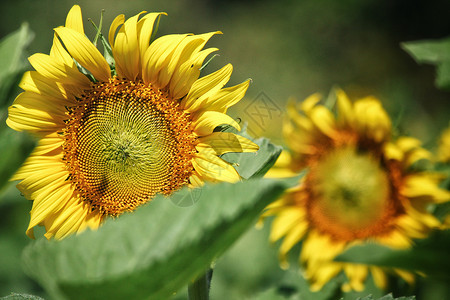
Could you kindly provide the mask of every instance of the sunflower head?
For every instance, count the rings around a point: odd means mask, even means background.
[[[313,95],[300,104],[290,103],[288,107],[288,119],[284,126],[285,141],[289,148],[281,158],[278,174],[285,168],[292,174],[306,168],[307,172],[297,187],[290,190],[280,199],[268,206],[264,216],[274,215],[270,238],[273,242],[283,238],[279,252],[282,265],[286,265],[286,255],[296,243],[303,241],[300,259],[313,290],[319,289],[332,278],[341,272],[346,274],[348,282],[342,287],[347,290],[362,290],[369,270],[377,285],[384,289],[386,285],[386,275],[380,268],[348,263],[333,262],[333,258],[352,245],[370,241],[396,248],[406,248],[411,246],[413,238],[424,238],[431,229],[439,226],[439,221],[427,211],[427,204],[450,200],[449,193],[437,187],[439,182],[436,176],[412,169],[411,165],[420,160],[429,158],[429,152],[421,148],[418,140],[407,137],[401,137],[395,141],[391,141],[391,122],[378,99],[368,97],[351,102],[343,91],[337,90],[336,113],[319,103],[321,96]],[[413,278],[412,274],[396,270],[399,275],[411,282]]]
[[[227,109],[243,97],[249,85],[249,80],[232,87],[224,87],[229,80],[233,69],[231,63],[208,75],[200,77],[203,62],[216,48],[203,49],[210,38],[220,32],[201,34],[173,34],[160,37],[152,41],[154,25],[164,13],[140,13],[128,19],[123,15],[117,16],[111,24],[106,45],[111,51],[114,61],[106,60],[84,34],[81,10],[76,4],[68,14],[65,26],[56,28],[50,55],[35,54],[28,58],[35,70],[25,73],[19,86],[25,91],[19,95],[9,109],[7,124],[15,130],[31,132],[39,138],[37,147],[12,179],[21,181],[17,186],[27,198],[34,201],[27,234],[32,237],[34,225],[45,225],[46,236],[60,238],[88,227],[95,228],[108,216],[117,216],[126,211],[131,211],[150,200],[157,194],[168,195],[186,185],[193,188],[201,186],[206,182],[236,182],[241,178],[232,165],[219,157],[226,152],[252,152],[258,149],[257,145],[237,134],[213,131],[217,126],[227,124],[239,130],[239,124],[226,114]]]

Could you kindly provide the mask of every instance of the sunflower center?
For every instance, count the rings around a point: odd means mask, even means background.
[[[63,147],[65,160],[76,188],[84,200],[89,202],[103,213],[114,216],[126,211],[132,210],[139,205],[148,201],[157,193],[169,194],[188,182],[193,169],[191,160],[195,152],[196,138],[192,131],[190,118],[179,106],[177,102],[167,97],[165,93],[139,82],[121,80],[114,78],[109,81],[97,84],[80,99],[78,105],[69,109],[69,117],[64,133],[66,140]]]
[[[352,240],[356,238],[365,238],[384,231],[389,225],[389,221],[396,212],[391,203],[391,189],[388,171],[381,167],[380,161],[365,153],[360,153],[352,147],[344,147],[324,155],[311,169],[306,181],[306,185],[308,193],[308,208],[310,220],[319,229],[337,238],[345,240]]]

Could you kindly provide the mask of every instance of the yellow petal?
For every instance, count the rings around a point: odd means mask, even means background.
[[[82,34],[84,34],[84,30],[83,26],[82,15],[80,6],[76,5],[74,5],[70,10],[67,16],[66,20],[65,27],[70,28],[77,31]]]
[[[175,49],[167,58],[168,62],[166,67],[162,69],[158,76],[158,81],[161,87],[164,87],[169,84],[175,72],[179,69],[182,64],[188,62],[192,63],[190,60],[191,56],[199,50],[205,42],[202,38],[197,35],[192,35],[186,37],[179,43]],[[194,66],[190,66],[195,69],[195,64]]]
[[[311,95],[302,102],[300,106],[301,110],[302,110],[307,114],[309,114],[312,108],[313,109],[316,105],[319,101],[320,101],[322,97],[319,93],[316,93]],[[293,103],[292,101],[291,103]]]
[[[210,135],[217,126],[226,124],[230,125],[236,129],[236,130],[240,131],[240,127],[238,123],[228,115],[219,112],[211,111],[206,111],[194,116],[193,119],[194,131],[197,135],[202,136]]]
[[[202,108],[203,106],[203,102],[207,100],[210,97],[215,95],[229,80],[233,69],[231,64],[227,64],[226,66],[217,71],[213,73],[203,77],[194,82],[187,96],[182,100],[181,105],[185,110],[189,112],[193,112]]]
[[[89,213],[90,209],[85,203],[84,205],[80,205],[81,207],[75,210],[58,224],[56,219],[54,224],[58,226],[57,231],[55,231],[55,239],[61,239],[73,233],[77,233],[82,224],[86,217]],[[54,229],[50,227],[49,232],[54,231]]]
[[[53,185],[53,190],[49,192],[40,194],[38,199],[37,197],[33,202],[33,207],[30,213],[31,217],[27,231],[28,230],[42,223],[48,215],[55,213],[61,210],[66,203],[70,197],[73,197],[73,191],[70,187],[70,183],[66,182],[58,182]]]
[[[308,225],[306,222],[302,222],[297,224],[289,230],[286,234],[285,238],[284,238],[280,247],[279,252],[280,260],[285,260],[286,255],[294,245],[298,243],[304,236],[307,231],[308,227]]]
[[[249,86],[251,80],[247,80],[242,83],[238,85],[226,88],[224,88],[219,91],[213,96],[209,97],[203,104],[204,109],[216,111],[224,113],[226,112],[228,108],[232,106],[241,100],[244,96]]]
[[[140,71],[140,50],[138,40],[137,24],[139,16],[146,12],[144,11],[126,20],[121,28],[120,28],[114,41],[114,48],[112,48],[116,66],[116,70],[119,77],[135,80]]]
[[[431,177],[424,175],[417,174],[419,175],[410,175],[405,178],[405,182],[401,190],[401,194],[409,198],[420,197],[424,196],[429,198],[438,203],[450,200],[450,192],[440,188],[435,181]]]
[[[354,106],[355,118],[356,116],[355,123],[356,127],[360,134],[364,136],[367,136],[377,142],[382,142],[386,140],[390,137],[391,125],[390,119],[378,100],[372,97],[367,97],[362,99],[355,102]]]
[[[78,234],[88,228],[95,229],[99,227],[102,222],[104,218],[103,214],[101,214],[97,209],[88,213],[84,219],[82,221],[78,230]]]
[[[171,96],[175,99],[179,99],[185,96],[189,91],[193,83],[198,79],[203,62],[209,54],[218,50],[217,48],[208,48],[196,54],[191,58],[180,65],[176,68],[172,77],[170,81],[169,92]]]
[[[402,136],[396,141],[396,145],[404,152],[407,152],[413,149],[417,148],[421,146],[421,141],[415,138],[411,137]]]
[[[195,146],[200,151],[208,149],[212,151],[217,155],[221,155],[225,153],[232,152],[254,152],[258,150],[259,146],[254,143],[246,138],[240,136],[233,133],[221,132],[213,132],[213,133],[204,137],[199,138],[199,143]]]
[[[64,107],[56,105],[50,102],[46,102],[40,95],[28,92],[24,92],[19,95],[14,102],[8,109],[8,118],[6,122],[8,126],[15,130],[20,131],[24,130],[36,133],[48,133],[57,131],[65,126],[64,121],[66,117]]]
[[[359,291],[365,290],[364,289],[364,283],[367,277],[368,271],[368,267],[364,265],[348,263],[344,264],[344,272],[346,273],[347,277],[349,280],[349,284],[352,290]]]
[[[189,91],[192,85],[198,78],[200,74],[200,69],[205,58],[211,53],[218,50],[217,48],[211,48],[200,51],[211,37],[216,34],[221,34],[221,31],[217,31],[204,34],[191,36],[185,39],[185,44],[178,48],[180,51],[173,58],[172,64],[173,71],[171,76],[169,89],[172,96],[176,99],[178,99],[186,95]]]
[[[341,264],[338,264],[333,262],[324,263],[320,264],[317,268],[311,269],[313,268],[308,267],[306,271],[309,277],[313,277],[311,279],[312,282],[310,286],[311,291],[317,292],[323,288],[323,286],[340,273],[342,270]]]
[[[316,127],[325,135],[329,137],[333,137],[337,134],[335,120],[333,115],[328,109],[323,106],[317,106],[310,110],[310,117]]]
[[[143,79],[146,84],[152,84],[158,87],[162,88],[157,81],[158,75],[161,70],[167,66],[170,60],[168,59],[172,53],[176,48],[181,41],[189,35],[186,34],[174,34],[170,35],[166,35],[159,38],[152,42],[144,54],[144,58],[142,64],[142,73]]]
[[[301,223],[305,222],[304,219],[305,213],[303,209],[296,207],[288,207],[278,213],[275,219],[273,220],[271,228],[270,236],[269,238],[270,242],[274,242],[278,240],[288,233],[294,226],[298,226]]]
[[[413,285],[415,281],[415,277],[414,274],[403,270],[398,269],[394,269],[395,272],[410,285]]]
[[[429,151],[422,148],[418,148],[413,150],[411,150],[408,154],[407,152],[407,157],[405,163],[406,166],[409,166],[416,162],[420,160],[430,160],[432,157],[431,153]]]
[[[79,72],[75,65],[70,66],[59,62],[48,55],[38,53],[29,57],[28,59],[35,70],[43,76],[47,78],[55,80],[62,83],[77,85],[86,89],[90,87],[90,83],[87,77],[83,74]]]
[[[204,184],[204,182],[200,177],[196,171],[195,170],[189,178],[190,183],[194,188],[198,187],[202,187]]]
[[[338,119],[339,123],[345,126],[347,126],[351,128],[355,128],[354,127],[355,118],[352,105],[348,97],[343,90],[339,89],[336,90],[337,101],[338,115]]]
[[[379,288],[383,290],[385,290],[387,286],[387,277],[385,273],[381,268],[377,267],[371,267],[370,269],[375,285]]]
[[[41,95],[45,97],[50,97],[54,102],[54,99],[61,99],[62,102],[65,99],[69,101],[74,101],[74,95],[67,90],[62,84],[46,78],[34,70],[25,72],[19,85],[23,90],[33,92],[37,94]]]
[[[404,153],[401,150],[396,144],[392,143],[387,143],[384,145],[384,149],[383,151],[386,158],[395,160],[400,161],[402,161],[404,157]]]
[[[205,179],[209,181],[216,182],[222,181],[223,182],[236,182],[240,180],[240,176],[237,172],[231,165],[215,155],[207,152],[197,153],[192,162],[195,170],[199,175],[200,179]]]
[[[109,31],[108,38],[109,43],[112,49],[114,49],[114,40],[116,32],[119,26],[121,26],[125,21],[125,17],[122,13],[115,18],[111,24]]]
[[[50,52],[50,56],[59,62],[69,66],[70,67],[76,67],[74,62],[72,58],[69,54],[64,48],[56,33],[54,35],[52,48],[51,48]]]
[[[56,133],[52,133],[52,134],[47,135],[42,138],[38,141],[38,145],[36,147],[33,151],[33,155],[35,155],[39,156],[48,154],[56,149],[62,149],[60,148],[65,141],[64,137],[60,136]]]
[[[411,247],[412,242],[410,238],[408,237],[403,233],[398,230],[395,230],[388,233],[383,236],[375,238],[380,242],[378,243],[382,244],[398,249],[403,249]]]
[[[138,23],[138,29],[139,43],[140,53],[141,63],[143,59],[145,54],[145,53],[148,48],[150,44],[150,40],[153,32],[153,27],[156,20],[160,18],[161,15],[167,15],[167,14],[163,12],[158,12],[160,13],[150,13],[145,15]]]
[[[71,56],[82,66],[91,72],[96,79],[102,81],[107,81],[110,77],[110,70],[109,66],[104,58],[98,50],[89,40],[86,36],[72,29],[61,27],[55,29],[55,31],[61,39]]]

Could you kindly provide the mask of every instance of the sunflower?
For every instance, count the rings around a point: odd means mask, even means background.
[[[289,119],[283,127],[286,143],[289,148],[276,164],[280,166],[273,175],[296,173],[305,168],[307,172],[298,185],[290,190],[281,198],[267,207],[263,217],[274,216],[269,239],[273,242],[283,238],[279,252],[282,267],[287,267],[287,254],[297,243],[302,242],[300,261],[305,270],[305,277],[310,280],[312,290],[319,290],[331,279],[343,271],[348,280],[343,286],[343,290],[362,290],[369,271],[378,287],[385,289],[387,280],[386,270],[377,267],[358,264],[333,262],[333,258],[355,244],[372,242],[398,249],[410,248],[414,238],[424,238],[431,229],[439,226],[438,220],[426,211],[427,204],[448,201],[449,193],[439,188],[436,176],[413,170],[410,166],[421,159],[428,159],[429,153],[420,147],[420,142],[414,138],[403,137],[391,142],[391,121],[378,100],[372,97],[364,98],[352,103],[343,91],[337,90],[337,116],[324,106],[319,104],[320,95],[312,95],[299,105],[292,103],[288,106]],[[413,274],[400,270],[394,270],[409,283],[414,280]],[[284,169],[288,172],[280,173]]]
[[[123,15],[116,16],[109,30],[109,42],[114,60],[107,60],[85,36],[80,6],[75,5],[68,13],[65,26],[56,28],[50,55],[34,54],[28,59],[35,70],[24,74],[20,87],[24,90],[9,109],[7,124],[17,131],[27,131],[40,138],[35,149],[11,180],[19,180],[18,189],[33,202],[27,235],[34,238],[33,228],[38,225],[45,226],[47,238],[62,238],[71,233],[80,232],[88,227],[97,228],[107,216],[114,217],[148,202],[158,193],[168,195],[185,185],[194,188],[203,185],[205,181],[218,182],[236,182],[241,178],[232,165],[218,157],[227,152],[254,152],[259,147],[248,140],[235,134],[214,130],[217,126],[226,124],[241,130],[236,121],[226,114],[227,108],[240,100],[249,86],[249,80],[235,86],[224,88],[232,73],[231,63],[206,76],[199,78],[202,65],[207,56],[218,49],[214,48],[202,49],[215,32],[198,35],[186,34],[175,34],[163,36],[151,42],[154,25],[163,13],[140,13],[126,20]]]

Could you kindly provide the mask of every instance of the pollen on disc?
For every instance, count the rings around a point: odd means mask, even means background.
[[[191,121],[188,114],[179,108],[178,103],[159,90],[146,86],[140,82],[125,81],[114,78],[110,82],[97,84],[80,100],[79,105],[69,110],[69,119],[64,132],[66,139],[64,146],[64,158],[76,188],[84,200],[99,208],[102,213],[115,216],[125,211],[132,210],[139,205],[148,201],[158,193],[169,194],[186,183],[193,170],[191,161],[195,151],[196,138],[191,129]]]

